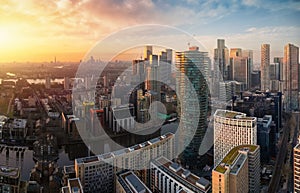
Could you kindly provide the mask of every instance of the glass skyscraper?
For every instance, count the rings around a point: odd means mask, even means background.
[[[179,52],[176,53],[176,62],[177,72],[176,79],[177,81],[176,86],[177,92],[180,96],[181,101],[179,101],[178,108],[178,112],[181,118],[180,123],[183,128],[181,134],[180,143],[186,147],[181,157],[182,157],[184,162],[189,165],[190,161],[197,157],[201,143],[206,132],[207,126],[207,117],[209,108],[208,103],[208,94],[209,96],[208,82],[207,82],[209,75],[210,64],[210,60],[207,52],[200,52],[198,47],[190,47],[189,51]],[[191,91],[193,88],[197,96],[193,95]],[[192,120],[199,120],[196,122]],[[197,106],[200,109],[196,109]],[[197,127],[196,130],[193,128]]]

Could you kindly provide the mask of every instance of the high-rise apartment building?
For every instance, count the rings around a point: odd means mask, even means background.
[[[299,83],[300,79],[299,72],[300,68],[299,67],[299,47],[296,46],[292,44],[287,44],[284,48],[283,68],[283,72],[284,90],[286,109],[289,110],[297,110],[299,107]]]
[[[190,171],[183,168],[177,163],[171,161],[163,157],[161,157],[154,160],[150,162],[150,185],[153,192],[170,193],[204,193],[208,192],[211,188],[211,183],[203,177],[199,177],[190,172]]]
[[[300,193],[300,143],[298,143],[294,148],[294,153],[293,160],[294,170],[293,174],[294,172],[294,192],[296,193]]]
[[[207,80],[209,75],[210,61],[209,57],[207,52],[200,52],[198,47],[190,47],[189,51],[179,52],[176,53],[176,66],[178,70],[176,77],[176,89],[180,96],[179,95],[178,113],[180,113],[183,130],[181,139],[184,140],[180,143],[186,147],[183,156],[185,161],[188,162],[190,158],[194,159],[198,154],[201,143],[204,136],[207,128],[208,98],[209,93]],[[193,96],[191,90],[194,90],[197,95],[197,99]],[[194,130],[190,129],[195,127],[196,123],[197,125],[196,131],[194,136]],[[199,120],[195,123],[192,120]],[[194,108],[199,105],[199,109]],[[198,112],[200,109],[200,115]]]
[[[259,146],[255,145],[240,145],[242,146],[237,146],[230,150],[219,164],[215,166],[212,172],[212,193],[242,193],[246,192],[255,193],[260,192],[260,150]]]
[[[257,121],[256,117],[247,117],[246,114],[238,112],[218,109],[214,115],[214,164],[215,166],[220,163],[225,156],[230,150],[236,146],[246,144],[257,145]]]
[[[150,160],[158,158],[162,156],[172,159],[174,158],[174,134],[170,133],[150,140],[140,144],[135,145],[131,147],[122,149],[112,152],[95,156],[76,159],[75,164],[76,177],[80,179],[84,190],[84,192],[95,193],[110,193],[114,192],[115,182],[115,174],[122,171],[124,169],[131,169],[142,170],[150,166]],[[141,172],[142,181],[148,181],[147,174],[145,172]]]
[[[269,73],[270,59],[270,45],[268,44],[262,44],[261,47],[261,67],[260,65],[261,73],[261,90],[264,91],[268,89],[269,89],[270,83]]]

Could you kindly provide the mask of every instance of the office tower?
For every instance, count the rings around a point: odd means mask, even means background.
[[[274,58],[273,62],[279,64],[279,79],[280,81],[283,80],[283,57],[274,57]]]
[[[190,162],[197,157],[202,140],[206,132],[207,127],[208,99],[208,84],[206,81],[209,75],[209,70],[208,72],[210,61],[207,52],[200,52],[198,47],[191,47],[189,51],[179,52],[176,53],[176,66],[178,71],[176,75],[176,89],[180,99],[178,106],[178,113],[180,114],[184,133],[183,131],[180,135],[182,140],[179,145],[183,148],[183,144],[186,147],[183,153],[183,158],[186,163]],[[197,128],[195,134],[191,129],[195,127],[195,123],[190,120],[196,120],[199,119],[197,124]],[[194,89],[199,98],[192,97],[191,89]],[[185,78],[189,79],[191,85],[190,86]],[[192,108],[199,104],[199,109]],[[200,109],[200,116],[196,114]],[[189,88],[191,86],[194,88]]]
[[[246,144],[257,145],[257,121],[256,117],[247,117],[246,114],[238,112],[218,109],[214,115],[214,165],[219,164],[224,157],[230,150],[236,146]]]
[[[135,119],[134,121],[135,115],[135,109],[133,105],[131,104],[126,104],[128,105],[123,105],[112,107],[111,106],[111,110],[109,113],[109,128],[112,129],[113,132],[116,133],[124,132],[125,130],[128,131],[135,129]]]
[[[215,166],[212,172],[212,193],[242,193],[246,192],[255,193],[260,192],[260,150],[259,146],[255,145],[240,145],[242,146],[237,146],[230,150],[219,164]]]
[[[211,188],[211,183],[203,177],[199,177],[195,175],[188,170],[183,168],[177,163],[171,161],[163,157],[161,157],[154,160],[150,162],[150,184],[152,192],[173,193],[204,193],[208,192]]]
[[[230,60],[229,75],[229,79],[232,80],[240,82],[240,83],[245,85],[245,89],[250,87],[250,66],[248,62],[248,58],[246,57],[231,57]]]
[[[8,166],[0,166],[0,192],[7,193],[18,193],[20,190],[20,170],[17,168],[12,167]]]
[[[51,87],[51,81],[50,77],[47,76],[45,82],[45,87],[46,89],[50,89]]]
[[[152,46],[146,46],[144,49],[144,60],[150,60],[150,55],[152,55]]]
[[[293,154],[293,158],[294,172],[293,171],[294,175],[294,192],[296,193],[300,192],[300,143],[298,143],[294,148]]]
[[[62,190],[61,193],[83,193],[83,189],[80,181],[78,178],[74,178],[72,179],[68,179],[68,181],[67,186],[63,187],[62,186]]]
[[[215,97],[219,97],[219,82],[223,81],[228,79],[228,71],[229,57],[229,53],[228,49],[225,45],[225,40],[223,39],[218,39],[217,42],[217,47],[218,48],[214,49],[214,65],[213,84],[213,89],[212,87],[213,92],[211,94]]]
[[[65,90],[69,90],[70,88],[70,82],[69,77],[64,77],[64,88]]]
[[[134,83],[140,84],[142,84],[138,86],[143,89],[145,88],[143,81],[144,83],[145,77],[145,61],[143,60],[133,60],[132,65],[133,74],[132,72]]]
[[[162,82],[167,84],[171,83],[172,64],[172,49],[166,49],[166,51],[162,51],[160,56],[159,57],[159,72],[160,78]]]
[[[270,57],[270,45],[268,44],[262,44],[261,47],[261,64],[260,68],[261,72],[261,90],[264,91],[268,90],[269,88],[270,80],[269,75]]]
[[[149,167],[150,163],[150,160],[158,158],[163,156],[169,159],[173,159],[175,155],[174,148],[174,134],[169,133],[150,140],[140,144],[134,145],[134,146],[103,154],[95,156],[76,159],[75,164],[76,177],[80,179],[84,190],[84,192],[106,193],[110,193],[114,192],[115,182],[115,174],[122,171],[124,169],[128,169],[141,170],[140,175],[142,181],[148,181],[147,173],[144,169]]]
[[[270,63],[269,70],[269,76],[270,80],[280,80],[280,68],[279,63]]]
[[[242,49],[240,48],[231,48],[230,51],[230,58],[241,57],[242,57]]]
[[[228,50],[226,46],[225,45],[225,40],[223,39],[218,39],[217,42],[217,47],[218,48],[214,49],[214,61],[216,65],[219,69],[220,74],[223,76],[222,79],[225,80],[227,79],[227,73],[228,57]],[[215,68],[214,70],[216,70]]]
[[[126,172],[121,172],[117,174],[116,187],[116,193],[151,193],[153,192],[131,171],[124,171]]]
[[[272,126],[275,127],[274,121],[273,123],[272,120],[272,116],[270,115],[266,115],[262,118],[258,118],[257,121],[257,134],[258,142],[257,142],[260,147],[261,151],[261,161],[265,163],[268,163],[270,159],[271,155],[271,151],[276,148],[275,146],[277,144],[275,143],[276,139],[272,139],[272,135],[271,130],[272,132]]]
[[[248,76],[250,77],[247,77],[248,83],[248,89],[252,88],[251,87],[252,82],[251,81],[251,74],[253,71],[253,50],[242,50],[242,57],[246,57],[247,58],[248,70]]]
[[[284,85],[284,90],[286,106],[286,110],[297,110],[299,106],[299,99],[298,101],[299,93],[298,95],[299,89],[299,47],[296,46],[292,44],[288,44],[284,47],[284,51],[283,66],[284,64],[283,71],[284,75],[283,78],[285,86]]]

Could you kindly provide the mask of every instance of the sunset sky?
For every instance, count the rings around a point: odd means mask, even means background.
[[[230,1],[214,0],[207,1],[195,0],[71,0],[28,0],[24,1],[14,0],[1,0],[0,9],[0,62],[10,62],[14,61],[23,62],[29,61],[36,62],[51,61],[56,56],[59,61],[79,61],[98,41],[119,30],[130,26],[146,24],[160,24],[173,26],[192,34],[210,53],[216,45],[216,38],[225,38],[226,44],[229,48],[237,47],[254,50],[255,60],[259,62],[259,55],[260,43],[271,43],[271,56],[282,56],[284,44],[292,43],[300,47],[300,1],[292,1],[234,0]]]

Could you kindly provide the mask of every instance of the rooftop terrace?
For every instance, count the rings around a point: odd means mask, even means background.
[[[221,162],[215,169],[217,172],[224,173],[228,170],[227,169],[225,166],[232,166],[235,162],[238,157],[239,153],[239,150],[246,150],[246,149],[250,151],[251,152],[253,152],[259,147],[255,145],[239,145],[241,146],[237,146],[230,150],[228,154],[225,156]]]

